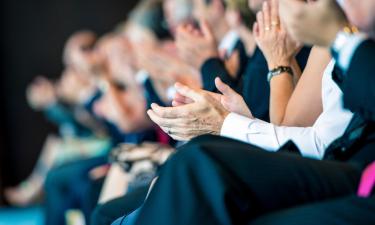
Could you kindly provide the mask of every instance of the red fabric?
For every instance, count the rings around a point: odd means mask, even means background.
[[[163,131],[158,127],[156,128],[157,130],[156,129],[157,134],[157,138],[158,142],[164,144],[168,145],[170,141],[170,137]]]

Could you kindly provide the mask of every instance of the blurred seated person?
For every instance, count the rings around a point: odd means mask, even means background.
[[[373,144],[374,140],[374,107],[373,103],[374,92],[371,85],[374,81],[372,74],[374,65],[369,61],[375,47],[373,40],[359,35],[349,34],[347,23],[344,15],[333,0],[321,0],[310,5],[296,0],[282,0],[283,4],[282,11],[295,38],[310,43],[331,48],[343,74],[337,74],[333,76],[338,85],[344,92],[344,103],[355,115],[343,136],[335,141],[324,154],[325,160],[321,161],[302,157],[298,154],[282,152],[278,153],[269,153],[260,148],[229,139],[211,136],[199,137],[183,147],[166,165],[154,188],[133,223],[124,223],[124,219],[117,224],[218,224],[248,224],[261,216],[270,216],[271,220],[260,220],[258,224],[314,224],[323,222],[330,223],[337,222],[351,224],[372,224],[375,219],[373,215],[374,198],[351,198],[356,192],[363,169],[374,160]],[[354,10],[357,15],[365,15],[366,30],[372,30],[374,19],[371,13],[374,8],[372,1],[366,1]],[[265,20],[260,19],[258,24],[267,26],[269,17],[265,16]],[[177,179],[186,185],[174,185]],[[312,217],[306,222],[306,216],[319,215]],[[357,212],[348,215],[348,209]],[[328,23],[321,18],[329,18]],[[191,90],[190,95],[196,94]],[[288,146],[283,150],[290,150]],[[304,150],[297,151],[303,154]],[[202,216],[202,210],[206,213]]]
[[[6,195],[7,199],[11,204],[23,206],[33,203],[36,198],[40,197],[43,184],[48,171],[52,168],[70,161],[103,155],[111,148],[111,142],[101,121],[97,120],[90,110],[92,102],[96,97],[93,85],[71,69],[67,69],[62,75],[60,81],[55,84],[43,77],[37,77],[29,87],[27,91],[27,98],[30,105],[34,110],[41,111],[46,115],[47,119],[57,125],[59,129],[59,135],[51,134],[47,137],[35,168],[29,177],[16,188],[10,188],[6,190]],[[83,32],[82,35],[90,35]]]
[[[314,49],[310,54],[309,62],[302,75],[300,71],[295,68],[295,55],[299,48],[297,44],[289,37],[283,27],[266,31],[259,25],[264,26],[264,17],[271,18],[271,10],[274,18],[279,21],[276,2],[271,5],[268,2],[264,4],[262,12],[257,13],[258,21],[255,28],[257,43],[267,59],[269,72],[280,67],[289,69],[268,78],[270,85],[270,112],[271,124],[255,118],[242,97],[225,84],[217,77],[215,86],[223,93],[221,95],[181,85],[177,85],[178,96],[173,107],[161,107],[156,104],[152,104],[152,110],[148,112],[151,118],[155,122],[172,137],[178,140],[189,140],[194,137],[204,134],[213,134],[228,137],[256,145],[270,151],[276,151],[288,141],[293,140],[298,147],[303,150],[302,155],[322,159],[326,148],[337,138],[343,134],[353,114],[344,109],[340,101],[342,93],[332,80],[333,62],[329,63],[330,57],[326,51],[319,49]],[[332,118],[342,118],[336,121]]]
[[[254,46],[254,38],[251,30],[252,22],[244,19],[251,19],[251,13],[259,11],[262,7],[263,0],[249,0],[248,3],[252,12],[244,10],[238,11],[239,4],[243,8],[244,2],[235,0],[233,3],[224,4],[224,2],[219,0],[211,1],[196,0],[194,5],[195,13],[198,18],[206,18],[201,21],[199,28],[188,25],[180,27],[177,32],[176,44],[183,60],[193,66],[200,71],[204,90],[216,92],[215,79],[218,76],[226,83],[235,90],[242,95],[246,103],[252,110],[253,115],[262,120],[269,121],[269,95],[270,91],[266,76],[268,72],[267,63],[259,47],[252,50],[251,46]],[[239,40],[238,52],[233,48],[233,56],[227,53],[223,55],[217,48],[220,39],[216,27],[226,27],[228,32],[229,23],[232,27],[232,30],[238,32],[244,40]],[[299,53],[297,58],[298,66],[303,70],[306,64],[309,52],[309,48],[303,48]],[[225,20],[226,16],[225,5],[228,5],[227,14],[228,21]],[[211,17],[210,11],[215,11],[215,19]],[[233,15],[239,17],[237,21],[231,18]],[[219,56],[227,56],[223,59]],[[245,49],[244,44],[249,49]]]

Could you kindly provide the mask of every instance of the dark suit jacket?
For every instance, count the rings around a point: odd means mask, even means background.
[[[367,40],[359,46],[354,54],[344,80],[342,87],[344,94],[344,106],[354,112],[360,113],[362,117],[367,120],[375,121],[375,59],[374,61],[375,53],[375,42],[371,40]]]
[[[328,158],[332,158],[344,160],[351,160],[364,167],[368,164],[375,160],[375,78],[374,73],[375,65],[372,58],[375,54],[375,42],[369,40],[364,42],[356,49],[347,71],[344,75],[338,68],[335,68],[334,79],[344,93],[344,106],[356,114],[353,118],[343,136],[335,141],[327,150],[326,155]]]

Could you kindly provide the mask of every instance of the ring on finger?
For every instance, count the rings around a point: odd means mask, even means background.
[[[264,31],[269,31],[270,29],[269,25],[268,27],[267,25],[264,29],[266,30]]]

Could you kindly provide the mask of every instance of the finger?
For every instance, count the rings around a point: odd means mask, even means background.
[[[183,106],[181,105],[186,105],[186,103],[177,101],[175,100],[172,101],[172,106],[174,107]]]
[[[271,23],[270,12],[270,8],[268,0],[267,2],[266,0],[263,4],[263,16],[265,31],[266,31],[271,28]]]
[[[200,25],[202,33],[206,38],[211,40],[214,39],[213,33],[211,28],[207,21],[203,19],[200,20]]]
[[[202,95],[197,91],[179,83],[176,83],[175,86],[177,92],[183,96],[187,97],[195,101],[196,102],[202,101],[204,99]]]
[[[272,27],[278,28],[277,27],[279,26],[280,22],[279,15],[278,0],[271,0],[270,6],[271,8],[271,23]]]
[[[263,36],[264,32],[264,23],[263,14],[261,11],[257,13],[257,20],[259,31],[259,36]]]
[[[217,77],[215,80],[215,84],[217,88],[224,96],[231,97],[236,94],[236,92],[226,84],[225,83],[221,81],[221,79]]]
[[[193,100],[182,95],[177,92],[176,93],[173,100],[179,102],[186,104],[193,103]]]
[[[161,117],[152,110],[148,110],[147,113],[152,121],[156,123],[158,125],[162,127],[166,127],[168,128],[181,126],[183,123],[183,119],[179,118],[176,119],[166,118]]]
[[[161,129],[165,132],[171,137],[175,140],[180,141],[187,141],[191,139],[193,137],[198,135],[194,135],[194,130],[190,130],[185,128],[173,128],[161,127]]]
[[[152,105],[151,103],[151,108],[159,117],[166,118],[172,118],[188,117],[190,108],[186,106],[188,106],[189,105],[184,105],[176,107],[162,107],[154,103]]]
[[[259,25],[256,21],[253,25],[253,32],[255,36],[255,37],[259,37]]]

